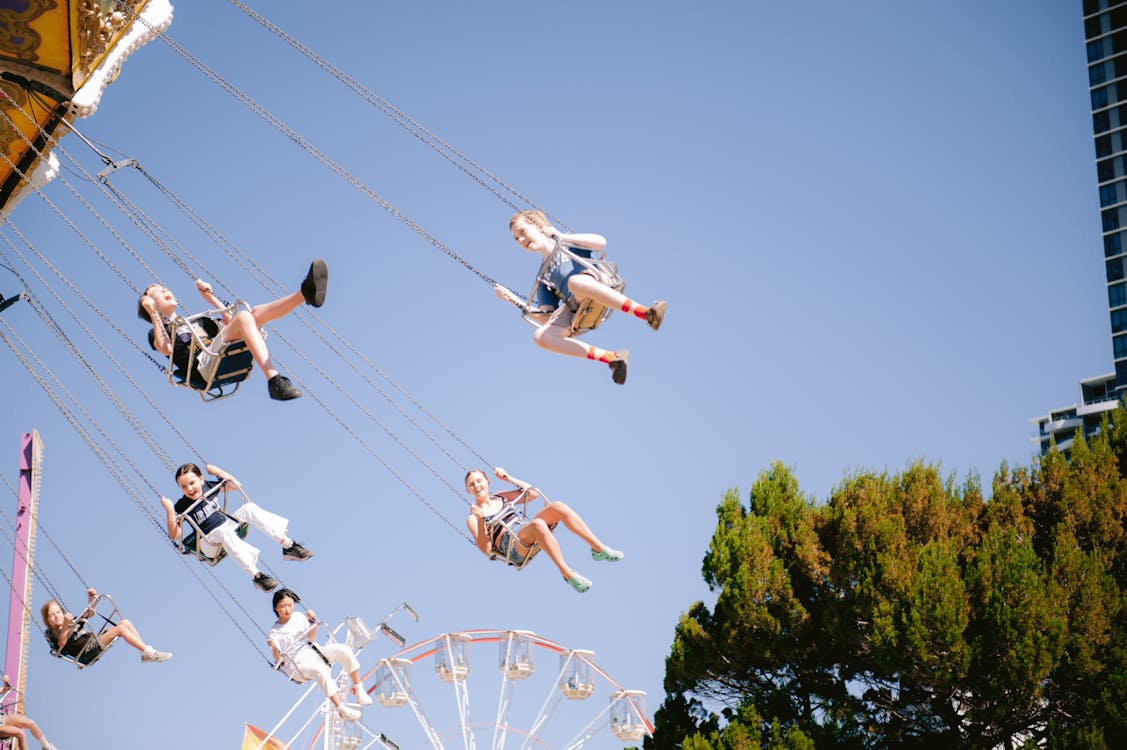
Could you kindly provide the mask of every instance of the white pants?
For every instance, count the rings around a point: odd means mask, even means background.
[[[260,553],[258,549],[239,537],[237,533],[238,524],[228,519],[224,524],[206,534],[199,543],[199,549],[206,556],[215,557],[221,548],[238,563],[240,567],[252,577],[258,574],[256,563]],[[252,502],[247,502],[232,514],[240,523],[245,522],[256,528],[281,546],[290,541],[286,536],[288,525],[288,519],[263,509]]]
[[[311,680],[315,681],[328,698],[332,698],[339,690],[332,676],[330,665],[316,653],[312,647],[306,647],[299,650],[293,659],[294,667],[293,678],[301,682]],[[351,647],[343,643],[333,643],[317,646],[325,658],[332,664],[341,664],[345,673],[350,673],[359,669],[359,663]]]

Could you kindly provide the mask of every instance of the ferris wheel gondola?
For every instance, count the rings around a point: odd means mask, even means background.
[[[460,737],[463,748],[474,750],[480,742],[496,750],[504,748],[510,736],[518,736],[521,750],[535,746],[575,750],[585,746],[606,726],[622,744],[632,744],[652,733],[652,724],[646,716],[644,692],[624,689],[595,660],[594,651],[571,648],[524,630],[474,630],[443,634],[414,645],[380,661],[371,680],[373,697],[385,708],[409,707],[415,721],[419,745],[445,750],[444,738]],[[471,717],[471,680],[475,693],[496,691],[496,706],[492,721],[476,722]],[[475,674],[471,668],[471,652],[496,644],[498,672]],[[437,687],[413,676],[413,667],[432,657]],[[537,671],[537,655],[556,655],[559,668]],[[606,703],[590,705],[586,701],[602,690],[607,696]],[[385,726],[402,740],[411,735],[405,728]],[[450,691],[454,692],[453,709],[441,693]]]

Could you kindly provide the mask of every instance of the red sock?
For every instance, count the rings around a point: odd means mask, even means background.
[[[627,299],[620,308],[622,312],[633,314],[636,317],[644,320],[646,317],[647,308],[631,300]]]
[[[590,360],[596,360],[605,363],[609,363],[617,357],[616,352],[612,351],[604,350],[591,346],[588,350],[586,357]]]

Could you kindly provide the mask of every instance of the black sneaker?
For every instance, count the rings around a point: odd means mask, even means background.
[[[301,285],[301,292],[306,303],[314,307],[319,307],[323,305],[327,289],[328,274],[327,265],[323,259],[315,259],[312,263],[306,276]]]
[[[618,357],[608,364],[612,371],[612,379],[614,383],[621,385],[625,383],[627,377],[627,373],[629,354],[626,349],[618,353]]]
[[[282,551],[284,560],[306,560],[312,557],[313,553],[305,548],[299,542],[293,541],[288,547],[284,547]]]
[[[667,302],[659,300],[654,302],[647,310],[645,318],[647,322],[654,331],[658,330],[662,324],[667,307]]]
[[[276,400],[285,401],[295,399],[301,397],[302,393],[299,389],[294,386],[288,378],[280,374],[278,374],[268,380],[268,390],[270,398]]]
[[[271,591],[277,587],[279,581],[264,573],[260,572],[254,576],[253,581],[254,585],[261,590],[267,592]]]

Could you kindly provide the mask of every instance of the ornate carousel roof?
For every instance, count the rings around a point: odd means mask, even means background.
[[[114,0],[0,0],[0,148],[5,156],[0,161],[0,211],[8,213],[30,184],[41,184],[49,180],[57,169],[49,153],[51,141],[62,136],[76,117],[87,117],[95,111],[104,88],[115,79],[124,60],[136,49],[163,31],[172,20],[172,7],[167,0],[134,0],[125,3]]]

